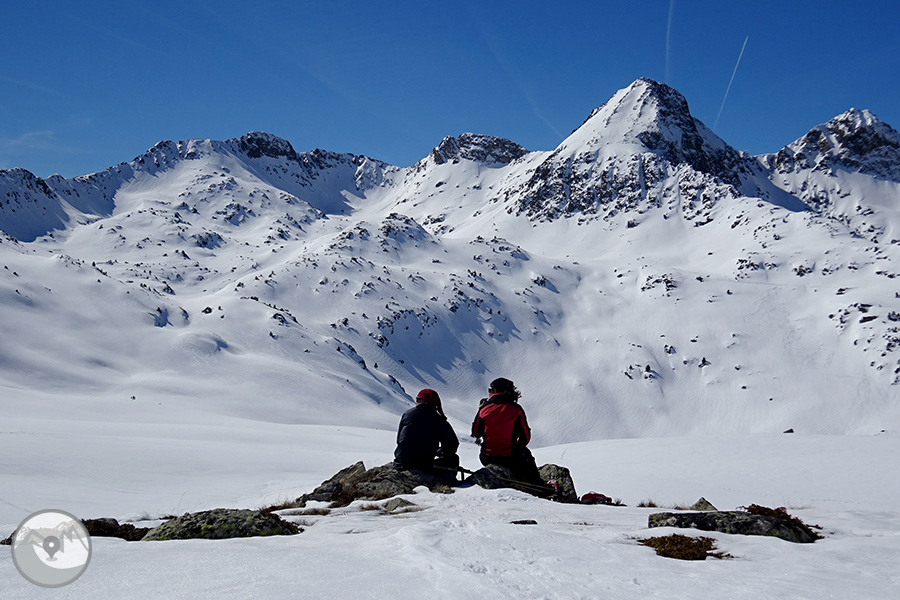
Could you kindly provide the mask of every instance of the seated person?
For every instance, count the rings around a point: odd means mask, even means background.
[[[493,381],[489,388],[489,397],[481,401],[478,413],[472,425],[472,436],[479,440],[481,447],[480,458],[482,465],[496,464],[510,469],[516,479],[523,482],[545,485],[540,475],[533,457],[527,446],[531,438],[531,433],[524,410],[519,404],[520,393],[511,380],[500,378]]]
[[[453,481],[459,462],[457,451],[460,442],[442,410],[440,397],[433,389],[422,389],[417,396],[416,405],[402,415],[399,426],[393,464],[397,470],[414,470],[436,475],[448,481]]]

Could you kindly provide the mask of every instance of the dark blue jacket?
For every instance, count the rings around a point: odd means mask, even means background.
[[[431,471],[434,465],[435,457],[439,455],[443,458],[455,457],[459,442],[454,430],[445,417],[439,413],[434,405],[422,403],[408,410],[402,415],[399,426],[393,464],[396,469],[407,470]]]

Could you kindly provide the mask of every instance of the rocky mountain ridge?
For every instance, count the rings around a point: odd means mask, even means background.
[[[402,169],[369,158],[317,150],[299,153],[285,140],[258,131],[233,140],[162,142],[134,160],[86,177],[40,179],[23,170],[0,171],[0,245],[0,322],[22,352],[0,351],[0,382],[25,390],[66,387],[117,396],[138,380],[149,382],[125,396],[161,396],[169,386],[150,373],[169,373],[192,404],[201,396],[222,395],[214,410],[275,421],[353,423],[353,415],[333,415],[318,398],[351,394],[367,419],[390,427],[416,387],[441,387],[447,413],[465,421],[487,378],[504,373],[532,393],[545,442],[604,436],[825,428],[808,407],[842,411],[848,432],[889,427],[898,412],[892,397],[900,378],[900,246],[891,129],[865,111],[825,127],[838,145],[799,140],[789,154],[752,157],[730,147],[690,114],[685,98],[670,87],[643,78],[613,96],[552,152],[529,151],[508,140],[473,134],[445,138],[424,160]],[[77,322],[100,330],[72,357],[61,339],[79,339]],[[574,425],[545,404],[560,396],[582,417]],[[267,398],[247,403],[263,387]],[[298,401],[297,389],[316,391]]]
[[[818,127],[775,154],[752,157],[730,147],[691,115],[686,100],[675,89],[643,77],[595,110],[554,152],[544,153],[522,181],[514,180],[500,192],[516,213],[543,220],[567,216],[609,215],[666,206],[672,210],[675,196],[690,220],[705,214],[716,199],[741,196],[758,197],[783,205],[768,194],[771,183],[788,174],[821,173],[832,177],[843,171],[869,175],[883,181],[900,184],[900,135],[868,111],[853,109]],[[257,175],[294,194],[314,187],[314,181],[338,170],[353,171],[354,194],[382,185],[396,185],[398,173],[420,172],[424,167],[463,160],[497,168],[535,154],[506,139],[470,133],[445,138],[424,161],[404,170],[366,157],[315,150],[298,154],[289,142],[269,133],[253,132],[221,143],[209,140],[163,141],[129,163],[122,163],[99,173],[68,179],[55,175],[43,180],[22,169],[0,170],[0,224],[6,233],[25,241],[64,226],[78,214],[108,216],[113,210],[115,193],[126,182],[143,173],[169,169],[181,161],[212,154],[230,155],[251,164],[261,160],[267,163]],[[795,189],[777,184],[778,188],[792,195],[789,208],[829,214],[831,191],[808,185]]]
[[[836,170],[856,171],[883,179],[896,181],[900,180],[900,134],[889,125],[881,121],[869,111],[853,108],[822,125],[815,127],[802,137],[777,153],[769,160],[772,167],[779,173],[801,170],[814,170],[834,174]]]

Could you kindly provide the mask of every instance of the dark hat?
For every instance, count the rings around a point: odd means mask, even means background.
[[[497,396],[505,398],[508,401],[517,402],[520,398],[522,396],[511,380],[504,378],[498,378],[491,382],[489,390],[491,393],[491,397]]]
[[[514,392],[516,389],[513,382],[511,380],[504,378],[498,378],[491,382],[490,389],[498,393],[507,393]]]

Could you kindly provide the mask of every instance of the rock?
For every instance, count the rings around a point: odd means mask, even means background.
[[[564,503],[578,503],[578,498],[570,472],[567,468],[552,464],[546,464],[539,468],[541,479],[546,482],[552,482],[545,486],[517,481],[510,470],[498,465],[488,465],[476,471],[466,479],[466,483],[476,484],[486,489],[492,489],[513,488],[540,497]]]
[[[697,529],[704,531],[715,531],[730,534],[773,536],[795,543],[812,543],[819,537],[807,527],[789,518],[783,518],[740,511],[713,511],[709,512],[683,513],[658,513],[649,515],[649,527],[671,527]]]
[[[465,481],[466,484],[474,484],[486,489],[498,489],[509,488],[515,480],[510,469],[497,465],[491,464],[479,469],[467,477]]]
[[[390,463],[379,467],[375,467],[366,471],[363,480],[356,484],[357,497],[364,499],[377,500],[394,497],[403,494],[411,494],[416,487],[425,486],[431,489],[440,485],[440,481],[437,477],[414,471],[403,471],[395,469]]]
[[[367,470],[361,461],[342,470],[316,488],[313,492],[304,495],[296,500],[302,507],[309,501],[331,502],[333,507],[345,506],[356,500],[380,500],[404,494],[411,494],[416,487],[425,486],[435,492],[446,492],[451,491],[439,477],[415,471],[401,471],[394,468],[390,463]]]
[[[425,486],[435,493],[449,493],[453,491],[441,477],[416,471],[399,471],[390,463],[367,470],[361,461],[340,471],[311,492],[298,498],[297,502],[303,507],[309,501],[331,502],[333,507],[345,506],[356,500],[379,500],[412,493],[416,487]],[[515,488],[540,497],[545,497],[562,502],[577,503],[578,499],[569,469],[548,463],[539,469],[542,479],[555,483],[543,489],[539,486],[517,482],[509,469],[496,465],[490,465],[476,471],[466,479],[466,483],[475,484],[487,489]]]
[[[491,136],[468,133],[464,133],[458,137],[445,137],[439,146],[433,150],[431,155],[434,161],[438,165],[462,159],[475,161],[490,165],[507,164],[525,155],[529,152],[519,145],[506,139]]]
[[[171,520],[153,529],[143,537],[143,541],[156,541],[182,539],[221,539],[294,534],[299,533],[298,527],[274,515],[260,511],[235,509],[216,509],[184,515]]]
[[[711,503],[707,500],[705,498],[701,497],[695,504],[690,507],[690,510],[697,511],[717,511],[718,509]]]
[[[392,512],[398,509],[412,507],[416,506],[414,503],[402,498],[392,498],[382,507],[384,511],[388,512]]]
[[[568,468],[553,464],[545,464],[539,468],[539,472],[543,480],[547,482],[558,491],[550,498],[563,503],[579,503],[579,498],[576,492],[573,479]]]
[[[309,494],[305,494],[297,499],[303,507],[307,501],[335,502],[340,497],[344,496],[358,484],[362,479],[366,471],[363,461],[361,461],[339,471],[331,478],[325,481]]]
[[[115,537],[131,541],[140,541],[152,528],[138,528],[131,524],[119,524],[117,520],[110,518],[101,518],[99,519],[88,519],[82,521],[91,536],[102,537]]]

